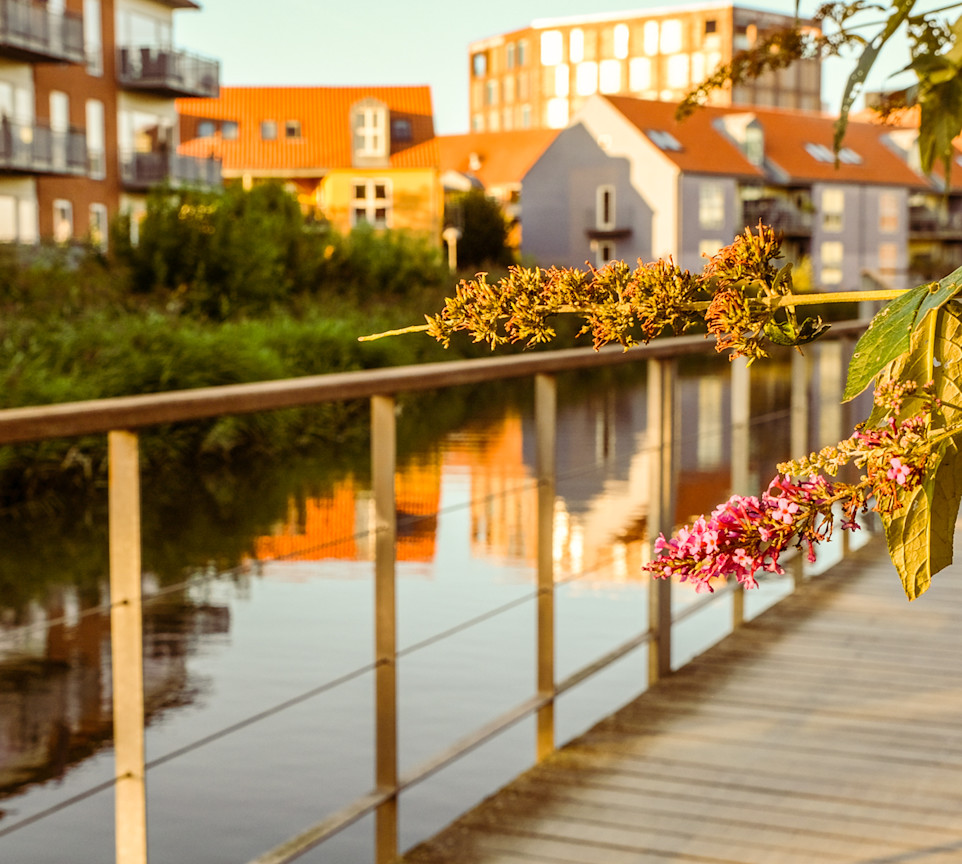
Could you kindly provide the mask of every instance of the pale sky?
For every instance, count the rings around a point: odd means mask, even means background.
[[[222,85],[430,85],[435,116],[435,129],[438,134],[456,134],[468,131],[468,45],[473,41],[526,26],[536,19],[690,5],[666,0],[487,0],[471,4],[437,0],[220,0],[198,0],[203,9],[175,11],[175,47],[221,60]],[[793,14],[794,0],[750,0],[739,5]],[[809,14],[817,5],[813,0],[802,0],[802,14]],[[848,68],[843,66],[839,74],[823,77],[840,83]],[[880,86],[882,75],[875,75],[869,86]],[[831,98],[827,86],[823,98]]]

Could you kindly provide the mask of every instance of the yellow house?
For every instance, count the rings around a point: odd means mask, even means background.
[[[219,97],[180,99],[177,103],[182,143],[177,150],[181,155],[219,158],[225,181],[241,182],[248,188],[256,182],[280,181],[296,194],[305,212],[327,220],[343,233],[364,222],[376,227],[421,232],[440,244],[443,210],[439,151],[434,132],[430,89],[425,86],[373,86],[369,87],[221,87]]]

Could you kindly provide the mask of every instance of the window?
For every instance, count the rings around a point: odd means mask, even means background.
[[[629,62],[629,86],[632,91],[642,91],[650,89],[651,85],[651,61],[646,58],[632,58]]]
[[[841,283],[843,278],[842,268],[844,251],[842,242],[836,241],[826,241],[821,244],[820,253],[821,282],[826,286],[837,285]]]
[[[100,203],[95,203],[90,205],[89,210],[89,227],[88,232],[90,243],[94,246],[102,251],[107,251],[108,235],[108,228],[107,209],[105,205]]]
[[[576,91],[578,95],[586,96],[594,94],[598,88],[598,63],[593,62],[584,62],[578,65],[576,75]]]
[[[603,93],[616,93],[620,92],[622,88],[621,81],[621,73],[622,63],[618,60],[605,60],[600,63],[599,70],[599,90]]]
[[[668,58],[667,67],[667,82],[669,87],[676,89],[683,89],[688,87],[690,82],[689,59],[688,54],[675,54]]]
[[[413,140],[413,133],[411,121],[407,118],[391,118],[391,137],[392,141],[401,142],[409,142]]]
[[[615,197],[615,187],[611,185],[603,185],[596,188],[596,212],[595,227],[599,230],[613,230],[616,224]]]
[[[102,101],[91,99],[86,101],[86,140],[89,177],[96,179],[103,179],[106,175],[105,142],[105,129],[104,106]]]
[[[643,37],[645,54],[651,56],[657,55],[658,51],[659,33],[659,25],[657,21],[647,21],[644,26]]]
[[[834,163],[835,157],[832,149],[824,145],[809,142],[805,144],[806,151],[817,161],[827,163]]]
[[[73,236],[73,209],[70,201],[62,199],[58,199],[53,202],[53,237],[56,243],[67,243]]]
[[[821,198],[822,220],[822,228],[827,231],[841,231],[843,226],[844,204],[844,190],[837,188],[827,188],[822,190]]]
[[[472,55],[472,72],[475,77],[484,77],[487,73],[487,55],[483,51]]]
[[[506,67],[509,70],[515,67],[515,43],[510,43],[505,47]]]
[[[527,40],[521,40],[518,42],[517,55],[517,66],[523,66],[527,65],[527,61],[528,45]]]
[[[569,39],[569,61],[572,63],[580,63],[584,58],[584,32],[579,28],[575,28],[570,32]]]
[[[16,242],[18,238],[17,226],[16,222],[17,218],[17,200],[14,196],[6,195],[0,195],[0,242],[7,243],[12,242]]]
[[[862,157],[855,151],[847,147],[840,148],[838,155],[838,160],[844,164],[857,165],[862,163]]]
[[[559,129],[567,126],[569,118],[569,104],[567,98],[551,98],[547,104],[547,108],[546,125],[550,128]]]
[[[260,132],[262,140],[275,140],[277,137],[277,123],[273,120],[262,120],[260,126]]]
[[[717,19],[707,19],[704,24],[704,31],[705,35],[713,34],[717,32]]]
[[[646,131],[647,137],[657,146],[662,150],[667,151],[680,151],[683,149],[681,143],[670,133],[665,131],[652,129]]]
[[[660,48],[662,54],[674,54],[681,51],[682,47],[682,28],[681,21],[677,19],[671,19],[663,22],[661,27]]]
[[[499,88],[497,80],[490,80],[486,82],[485,91],[485,105],[490,106],[497,105],[499,101]]]
[[[616,259],[616,246],[614,242],[610,241],[595,241],[593,244],[596,254],[596,266],[600,268]]]
[[[19,199],[17,208],[18,216],[18,234],[20,243],[37,243],[39,239],[38,216],[37,204],[35,199]]]
[[[367,99],[359,103],[352,108],[353,146],[354,157],[363,160],[382,160],[388,157],[388,113],[386,105],[373,99]]]
[[[716,254],[724,245],[721,240],[715,239],[704,239],[699,242],[699,257],[704,258],[710,258]]]
[[[509,76],[504,79],[503,86],[504,103],[513,103],[516,98],[515,77]]]
[[[229,140],[235,140],[238,138],[239,128],[237,121],[223,121],[221,129],[221,133],[222,139]]]
[[[385,228],[389,227],[391,208],[391,189],[389,180],[362,179],[354,181],[353,188],[351,211],[351,226],[367,223],[379,228]]]
[[[52,150],[53,166],[61,168],[67,166],[68,154],[69,111],[69,97],[66,93],[59,91],[51,91],[49,96],[50,116],[50,127],[52,135]]]
[[[569,68],[567,64],[559,64],[555,69],[555,95],[561,97],[565,97],[569,95]]]
[[[896,273],[898,268],[898,248],[896,244],[892,243],[880,243],[878,249],[878,264],[880,272],[884,275],[891,275]]]
[[[285,124],[285,138],[300,138],[302,134],[301,131],[301,124],[299,120],[287,120]]]
[[[99,76],[103,74],[103,57],[101,35],[101,9],[100,0],[84,0],[83,9],[83,32],[87,71],[91,76]]]
[[[214,136],[216,128],[214,121],[210,120],[203,120],[198,124],[197,133],[198,137],[205,138]]]
[[[532,120],[531,107],[528,103],[521,106],[520,122],[522,128],[526,129],[531,127]]]
[[[544,31],[541,35],[541,63],[545,66],[553,66],[562,62],[563,56],[563,37],[561,32],[557,30]]]
[[[629,29],[627,25],[622,23],[615,26],[614,33],[614,55],[616,59],[627,59],[629,52]]]
[[[701,184],[699,188],[699,224],[702,229],[709,230],[719,230],[724,227],[725,217],[725,190],[723,184],[709,181]]]
[[[879,197],[879,228],[880,232],[889,233],[896,232],[899,227],[899,207],[900,199],[898,193],[887,191],[881,193]]]

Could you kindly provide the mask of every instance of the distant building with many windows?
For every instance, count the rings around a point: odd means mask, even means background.
[[[791,25],[793,17],[722,3],[705,3],[694,5],[680,5],[627,13],[592,14],[575,17],[536,20],[528,27],[474,42],[469,47],[470,79],[469,103],[471,132],[494,132],[533,128],[564,128],[589,97],[597,93],[678,102],[691,87],[767,32]],[[821,110],[821,74],[818,60],[798,61],[780,72],[764,74],[755,81],[718,91],[713,98],[714,103]]]

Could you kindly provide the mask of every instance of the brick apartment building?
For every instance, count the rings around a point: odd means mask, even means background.
[[[175,48],[173,38],[174,10],[200,8],[190,0],[0,0],[0,242],[35,242],[40,238],[64,241],[86,238],[105,243],[108,221],[121,211],[142,212],[149,187],[166,180],[220,183],[219,167],[215,162],[177,156],[178,129],[175,99],[180,96],[216,96],[219,88],[219,63]]]
[[[678,102],[690,88],[766,32],[791,25],[793,17],[709,1],[695,5],[670,5],[641,12],[593,14],[564,18],[535,20],[530,26],[472,43],[469,47],[470,79],[469,105],[471,132],[493,132],[532,128],[564,128],[589,97],[597,93]],[[821,109],[821,75],[818,60],[806,60],[743,85],[716,92],[714,103],[815,110]]]

